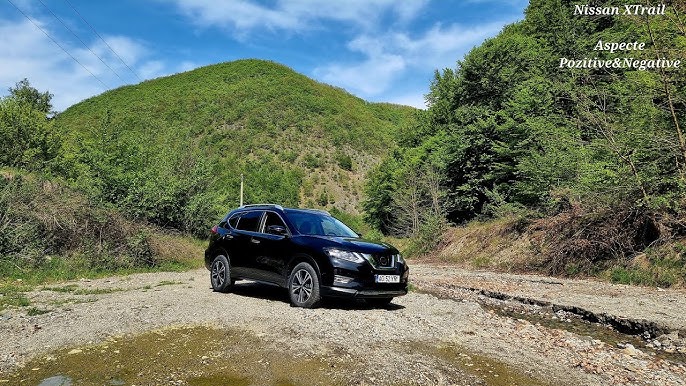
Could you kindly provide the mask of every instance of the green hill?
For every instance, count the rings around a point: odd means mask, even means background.
[[[247,203],[265,202],[334,208],[353,213],[358,213],[364,174],[395,146],[394,137],[398,130],[413,124],[416,109],[410,107],[366,102],[340,89],[314,81],[282,65],[260,60],[240,60],[210,66],[109,91],[74,105],[56,117],[55,128],[62,138],[63,146],[60,167],[69,180],[102,201],[112,203],[139,218],[144,218],[161,225],[203,233],[208,225],[229,208],[238,206],[240,174],[245,174]]]

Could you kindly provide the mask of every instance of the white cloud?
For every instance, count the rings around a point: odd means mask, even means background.
[[[145,79],[150,79],[155,78],[161,76],[165,74],[167,69],[164,63],[160,61],[153,60],[142,64],[138,69],[139,76]]]
[[[421,93],[410,93],[401,95],[391,96],[384,101],[391,103],[409,106],[412,106],[419,109],[425,109],[427,108],[425,99],[425,95]]]
[[[314,76],[323,81],[343,87],[366,98],[374,97],[387,91],[396,80],[410,70],[417,69],[455,67],[456,61],[475,45],[498,32],[505,23],[500,22],[469,28],[456,24],[444,28],[440,25],[436,25],[417,37],[413,37],[405,32],[390,32],[380,35],[360,35],[348,43],[347,48],[354,52],[362,53],[365,58],[360,61],[345,64],[333,63],[316,68],[313,72]],[[412,105],[417,106],[419,101],[415,95]]]
[[[258,29],[283,30],[294,32],[316,29],[323,21],[336,21],[348,23],[366,29],[375,27],[380,17],[390,12],[396,16],[400,22],[411,20],[420,9],[424,7],[428,0],[397,1],[393,0],[356,0],[340,1],[294,0],[277,0],[271,8],[253,0],[236,0],[228,2],[209,0],[169,0],[177,5],[180,11],[198,27],[217,27],[229,29],[236,37],[241,38]]]
[[[354,90],[354,93],[361,93],[365,96],[376,95],[388,89],[395,79],[397,74],[403,71],[406,67],[405,61],[401,56],[381,54],[379,55],[371,56],[366,60],[362,62],[349,65],[332,64],[321,68],[314,69],[314,76],[327,83],[333,84],[350,90]]]
[[[445,26],[438,24],[418,32],[408,33],[409,26],[427,6],[429,0],[359,0],[337,1],[309,0],[276,0],[268,4],[255,0],[237,0],[226,2],[211,0],[165,0],[172,2],[198,28],[223,28],[240,40],[244,40],[254,33],[266,30],[284,33],[298,33],[316,30],[320,28],[341,28],[344,35],[354,31],[355,37],[348,41],[346,48],[355,55],[347,55],[343,52],[336,61],[322,64],[313,69],[311,74],[319,80],[342,87],[364,98],[374,98],[390,90],[403,76],[413,72],[426,72],[426,68],[437,69],[455,67],[456,63],[470,48],[498,32],[505,23],[501,22],[468,27],[458,24]],[[423,97],[414,95],[412,105],[423,105]],[[330,26],[330,22],[341,22],[335,27]]]
[[[71,105],[91,96],[101,93],[107,89],[139,81],[105,44],[98,39],[88,45],[90,50],[81,45],[74,46],[64,42],[44,23],[37,19],[33,21],[60,42],[62,46],[84,66],[86,70],[61,49],[33,24],[27,20],[11,21],[0,19],[0,66],[0,95],[7,95],[7,89],[23,78],[28,78],[32,85],[41,91],[47,90],[54,94],[53,103],[55,110],[62,111]],[[127,64],[143,78],[151,78],[178,71],[181,68],[171,67],[160,61],[149,59],[151,55],[145,44],[124,36],[104,36],[107,42]],[[89,51],[92,50],[110,66],[111,70]],[[87,71],[92,73],[106,85],[105,87]]]
[[[181,72],[185,72],[200,67],[201,65],[195,62],[191,61],[182,61],[179,66],[178,71]]]

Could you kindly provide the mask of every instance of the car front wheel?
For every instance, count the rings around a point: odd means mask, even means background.
[[[217,292],[227,292],[230,288],[233,283],[230,274],[230,263],[228,257],[220,254],[221,255],[216,256],[211,265],[210,275],[211,283],[213,290]]]
[[[316,308],[319,304],[321,300],[319,280],[316,272],[312,265],[306,262],[303,262],[296,265],[291,272],[288,283],[289,292],[291,301],[294,306],[306,308]]]

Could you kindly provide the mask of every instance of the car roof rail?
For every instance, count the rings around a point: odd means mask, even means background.
[[[299,208],[298,210],[308,211],[313,212],[317,212],[325,214],[329,216],[331,216],[331,214],[327,211],[322,209],[308,208]]]
[[[260,207],[264,207],[275,208],[283,211],[284,208],[280,205],[274,204],[248,204],[240,207],[241,208]]]

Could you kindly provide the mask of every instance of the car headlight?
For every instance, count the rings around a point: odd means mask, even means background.
[[[400,253],[399,253],[395,255],[394,254],[395,261],[399,263],[407,265],[404,259]]]
[[[325,251],[327,255],[333,258],[344,260],[357,263],[363,263],[365,260],[362,253],[343,250],[332,248],[330,249],[326,249]]]

